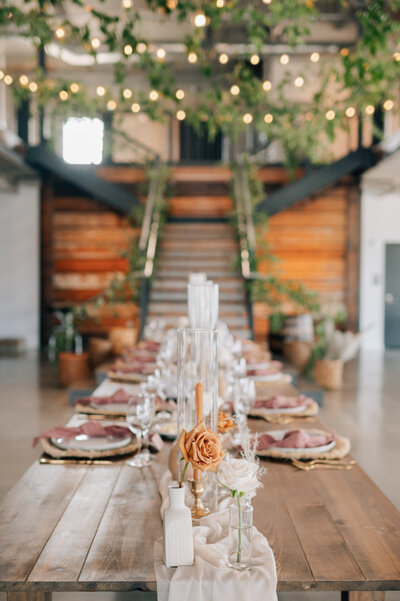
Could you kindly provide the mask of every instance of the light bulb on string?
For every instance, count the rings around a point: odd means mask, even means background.
[[[166,52],[164,48],[158,48],[156,54],[158,59],[160,60],[164,60],[165,56],[166,56]]]
[[[38,90],[38,86],[36,82],[33,81],[29,83],[29,90],[33,93],[34,93]]]
[[[296,78],[294,83],[296,87],[302,87],[304,85],[304,81],[303,77],[300,76]]]
[[[368,115],[372,115],[375,111],[375,109],[373,105],[368,105],[365,109],[366,114]]]
[[[263,83],[263,90],[267,92],[271,90],[272,86],[271,82],[269,80],[265,80]]]
[[[155,90],[151,90],[149,94],[149,99],[154,102],[155,101],[159,98],[159,95],[157,91]]]
[[[250,124],[253,120],[253,116],[249,113],[245,113],[243,116],[243,120],[245,124]]]
[[[311,62],[316,63],[319,61],[320,57],[319,53],[317,52],[313,52],[310,56],[310,58]]]
[[[400,62],[400,52],[396,52],[393,54],[393,58],[398,62]]]
[[[253,54],[250,59],[250,63],[255,66],[256,65],[260,63],[260,59],[259,55],[255,54]]]
[[[240,89],[238,85],[234,84],[235,85],[232,85],[230,89],[230,93],[235,96],[240,94]]]
[[[105,95],[106,91],[104,86],[98,86],[96,90],[96,92],[99,97],[103,97]]]
[[[133,6],[133,4],[132,0],[122,0],[121,5],[123,8],[128,10],[129,9]]]
[[[0,72],[0,80],[2,80],[3,79],[5,74],[4,73],[1,69]]]
[[[194,17],[194,25],[199,28],[205,27],[207,23],[207,19],[205,14],[201,12],[198,12]]]
[[[65,101],[67,100],[69,96],[67,91],[65,90],[61,90],[59,93],[59,99],[60,97],[61,101]]]
[[[64,38],[65,36],[65,31],[63,27],[58,27],[55,32],[56,37],[60,40]]]
[[[5,75],[4,80],[3,80],[5,84],[9,86],[10,85],[13,83],[13,79],[11,75]]]
[[[325,115],[326,119],[330,121],[334,119],[336,115],[334,110],[328,110]]]
[[[126,56],[130,56],[133,52],[133,49],[131,45],[130,44],[126,44],[123,49],[124,53]]]
[[[98,50],[96,49],[100,48],[101,43],[99,38],[95,37],[91,40],[91,45],[93,49]]]
[[[178,89],[175,94],[177,99],[180,100],[182,100],[185,96],[185,94],[183,90],[182,89]]]
[[[132,98],[133,92],[129,89],[127,88],[123,90],[123,97],[128,100],[131,98]]]
[[[353,118],[356,112],[354,107],[352,106],[348,106],[345,112],[345,113],[348,118]]]
[[[193,51],[188,54],[188,61],[193,64],[197,62],[198,58],[197,54]]]
[[[112,111],[114,111],[116,109],[117,105],[117,103],[113,100],[112,99],[108,101],[106,107],[107,105],[107,110]]]
[[[132,112],[134,113],[138,113],[140,112],[140,108],[141,108],[139,103],[133,103],[131,107]]]
[[[267,4],[271,4],[272,0],[262,0],[264,4],[269,5]]]
[[[229,56],[225,53],[222,53],[219,57],[219,62],[222,64],[227,64],[229,60]]]
[[[265,123],[269,124],[272,123],[273,119],[273,115],[269,113],[267,113],[266,115],[265,113],[264,119]]]
[[[393,109],[394,104],[392,100],[388,99],[383,103],[383,108],[387,111],[389,111]]]
[[[280,63],[283,65],[287,65],[289,63],[290,59],[289,55],[285,54],[282,54],[280,58]]]
[[[19,82],[21,86],[26,86],[29,82],[29,78],[25,75],[24,74],[19,77]]]
[[[72,82],[70,86],[70,91],[75,94],[79,92],[80,86],[76,82]]]
[[[186,115],[185,111],[183,110],[178,110],[176,114],[177,119],[181,121],[183,121],[185,119]]]
[[[147,45],[143,42],[139,42],[136,47],[136,49],[137,53],[141,54],[145,53],[147,49]]]
[[[225,4],[225,1],[223,0],[216,0],[216,4],[217,8],[223,8]]]

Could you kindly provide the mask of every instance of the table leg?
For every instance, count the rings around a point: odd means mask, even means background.
[[[51,596],[52,596],[51,592],[31,591],[27,592],[7,592],[7,601],[51,601]]]
[[[341,601],[385,601],[385,591],[342,591],[341,596]]]

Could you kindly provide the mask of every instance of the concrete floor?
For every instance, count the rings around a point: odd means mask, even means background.
[[[343,391],[325,393],[320,416],[327,426],[350,438],[352,443],[352,453],[361,465],[396,506],[400,510],[400,476],[399,472],[400,458],[400,351],[386,351],[385,353],[366,352],[345,367],[345,381]],[[32,448],[32,439],[38,433],[49,427],[67,422],[73,411],[68,404],[68,392],[57,387],[55,371],[48,368],[42,369],[36,355],[28,355],[21,358],[0,358],[0,455],[3,459],[0,465],[0,499],[38,456],[41,450]],[[96,601],[137,601],[143,595],[131,594],[114,595],[105,593],[63,594],[55,594],[55,601],[84,601],[96,595]],[[280,601],[339,601],[339,594],[287,593],[279,596]],[[298,389],[311,389],[310,382],[299,380]],[[400,601],[400,592],[386,595],[389,601]],[[145,595],[146,601],[150,601],[152,595]],[[0,593],[0,601],[4,600],[4,595]]]

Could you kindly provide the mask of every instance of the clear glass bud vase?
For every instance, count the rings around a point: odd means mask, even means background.
[[[229,530],[228,553],[228,566],[239,571],[250,569],[251,565],[252,543],[253,507],[252,508],[249,496],[235,496],[229,510]]]

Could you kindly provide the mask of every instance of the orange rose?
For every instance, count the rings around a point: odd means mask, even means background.
[[[218,431],[220,434],[224,434],[230,430],[231,429],[235,427],[235,425],[232,419],[227,414],[222,412],[218,412]]]
[[[183,429],[178,440],[178,447],[182,454],[186,462],[190,462],[194,468],[203,472],[209,470],[215,472],[224,457],[224,453],[222,449],[222,444],[219,436],[211,430],[207,430],[203,420],[188,433]]]

